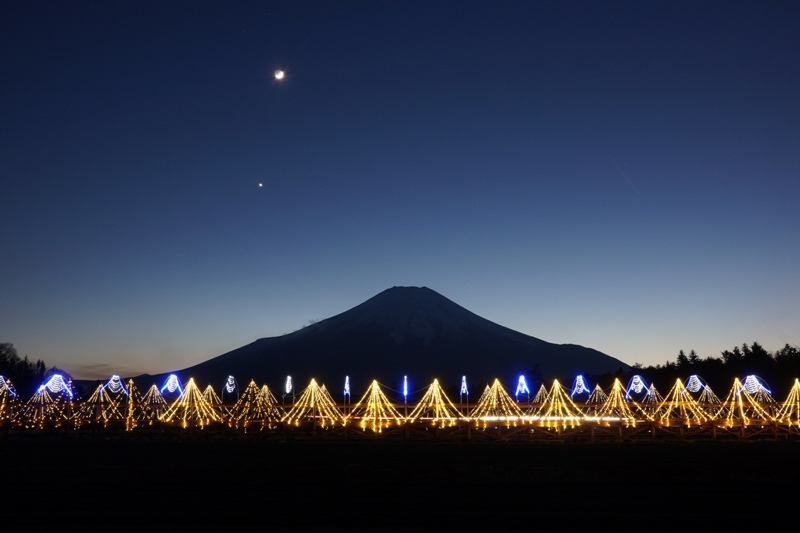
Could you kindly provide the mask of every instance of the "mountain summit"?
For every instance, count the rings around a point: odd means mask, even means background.
[[[185,380],[193,376],[198,383],[222,384],[228,375],[233,375],[242,386],[253,379],[259,384],[265,383],[278,390],[288,374],[301,389],[314,377],[336,391],[349,375],[355,396],[374,378],[395,389],[406,375],[418,388],[427,385],[436,377],[445,385],[456,385],[464,374],[476,388],[497,378],[509,386],[516,382],[516,376],[525,373],[530,381],[542,380],[549,386],[554,377],[570,384],[577,374],[597,375],[629,368],[627,364],[593,349],[571,344],[557,345],[523,334],[480,317],[427,287],[393,287],[380,293],[354,308],[286,335],[262,339],[178,372]]]

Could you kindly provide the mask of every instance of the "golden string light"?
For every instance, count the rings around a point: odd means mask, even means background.
[[[221,421],[221,417],[216,409],[208,402],[195,383],[192,377],[184,386],[183,391],[162,416],[161,420],[165,422],[180,423],[182,427],[198,427],[203,428],[213,422],[217,422]]]
[[[573,402],[566,389],[562,386],[558,380],[554,380],[552,387],[547,393],[547,398],[545,402],[540,405],[535,405],[530,408],[526,419],[539,425],[545,427],[560,427],[562,428],[579,426],[581,420],[584,416],[582,410]]]
[[[774,419],[759,402],[755,395],[751,394],[739,379],[735,377],[733,386],[713,418],[718,421],[722,422],[723,426],[728,427],[733,427],[738,426],[747,427],[756,420],[760,422],[771,421]]]
[[[658,420],[662,425],[669,426],[677,426],[681,425],[692,426],[701,424],[708,421],[712,418],[695,399],[691,395],[681,380],[677,379],[675,383],[653,414],[653,418]]]
[[[312,422],[315,426],[326,427],[338,425],[343,425],[344,421],[343,415],[339,412],[334,401],[327,390],[317,384],[316,380],[312,379],[309,385],[300,395],[293,406],[282,419],[286,424],[299,426],[303,422]]]
[[[267,386],[260,389],[252,379],[237,401],[228,413],[228,424],[234,427],[241,427],[246,429],[253,426],[258,426],[262,429],[266,427],[272,427],[278,423],[283,415],[276,399]]]
[[[359,426],[364,430],[369,429],[379,434],[383,429],[394,425],[399,426],[406,420],[388,399],[383,392],[377,380],[373,380],[369,388],[346,417],[344,422],[357,421]]]
[[[479,399],[475,407],[468,417],[475,421],[476,425],[481,425],[485,428],[498,422],[502,423],[508,427],[517,425],[523,418],[524,414],[522,410],[512,397],[508,393],[496,377],[491,386],[487,385]]]
[[[457,421],[464,418],[456,407],[446,395],[439,383],[435,378],[417,405],[409,415],[407,420],[412,423],[418,420],[430,421],[432,425],[438,425],[441,427],[456,425]]]

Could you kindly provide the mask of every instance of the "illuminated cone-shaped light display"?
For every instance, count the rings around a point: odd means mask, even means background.
[[[694,399],[686,388],[683,382],[678,378],[673,386],[661,402],[653,415],[654,419],[664,426],[692,426],[701,424],[710,420],[712,417],[706,413],[702,406]]]
[[[195,383],[193,378],[190,378],[189,382],[186,383],[181,394],[162,416],[162,421],[170,423],[179,423],[183,428],[192,427],[197,427],[204,428],[212,422],[218,422],[222,420],[217,411],[206,399]]]
[[[137,414],[137,420],[150,424],[154,421],[159,420],[168,409],[168,404],[166,400],[162,395],[158,387],[154,383],[142,397],[139,406],[139,411]]]
[[[549,399],[549,392],[544,384],[541,384],[537,392],[534,396],[532,400],[532,409],[536,409],[537,407],[542,405],[546,403]]]
[[[584,405],[583,412],[589,416],[597,416],[597,413],[608,398],[608,394],[597,384],[588,397]]]
[[[645,416],[648,420],[655,420],[655,416],[660,406],[664,400],[663,396],[658,391],[653,383],[646,389],[644,397],[638,402],[634,404]],[[626,398],[630,399],[627,395]]]
[[[595,416],[597,421],[603,424],[609,424],[615,422],[619,422],[628,425],[635,425],[637,417],[626,400],[625,397],[625,390],[619,379],[615,379],[614,383],[606,399],[598,410]]]
[[[433,425],[437,425],[441,427],[450,426],[454,426],[462,417],[457,408],[446,395],[440,385],[437,378],[434,380],[422,398],[408,416],[408,421],[412,422],[421,421],[428,421]]]
[[[347,422],[354,421],[364,430],[369,429],[379,434],[385,428],[402,425],[405,419],[388,399],[383,392],[377,380],[373,380],[371,385],[346,418]]]
[[[16,414],[16,420],[24,426],[40,428],[51,427],[59,427],[70,421],[73,415],[73,394],[70,383],[60,374],[55,374],[39,387],[36,392]]]
[[[287,412],[282,421],[288,424],[298,426],[303,422],[312,422],[315,426],[326,427],[344,424],[344,419],[327,390],[317,384],[316,380],[312,379],[309,385],[296,400],[294,406]]]
[[[109,423],[117,422],[122,423],[126,420],[126,401],[128,397],[128,392],[119,376],[114,374],[106,383],[101,383],[90,396],[87,400],[83,401],[74,416],[76,426],[87,425],[101,425],[106,428]]]
[[[778,411],[775,418],[784,424],[800,426],[800,381],[796,378],[792,387],[785,401]]]
[[[203,398],[207,401],[209,406],[214,410],[220,419],[223,419],[226,413],[221,399],[217,394],[211,385],[209,384],[203,392]]]
[[[255,426],[260,428],[273,427],[280,420],[282,416],[274,396],[266,385],[262,388],[258,387],[253,379],[242,393],[236,403],[230,410],[228,417],[230,426],[247,428]]]
[[[722,423],[726,427],[747,427],[755,421],[761,422],[774,420],[770,415],[756,398],[744,385],[738,378],[735,378],[732,388],[721,405],[719,411],[715,414],[714,418]]]
[[[11,419],[14,417],[18,403],[16,390],[10,380],[1,375],[0,376],[0,425],[10,424]]]
[[[502,385],[498,379],[495,379],[491,386],[487,385],[475,407],[470,414],[470,418],[475,420],[476,425],[483,427],[493,426],[499,424],[504,425],[508,427],[517,424],[523,417],[523,411]]]
[[[574,427],[580,424],[583,414],[581,410],[572,400],[570,396],[558,380],[554,380],[552,387],[548,392],[547,399],[541,406],[531,408],[530,415],[530,420],[536,422],[541,426],[548,427],[558,427],[563,428],[570,427]]]

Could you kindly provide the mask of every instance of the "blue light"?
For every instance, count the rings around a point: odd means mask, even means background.
[[[517,398],[521,394],[530,394],[530,391],[527,385],[526,380],[524,375],[520,375],[519,378],[516,393]]]
[[[177,390],[182,396],[183,392],[182,387],[179,378],[174,374],[170,374],[162,387],[161,386],[160,392],[163,393],[166,389],[169,393],[173,393]]]
[[[115,394],[121,391],[126,395],[128,395],[128,392],[125,388],[124,384],[121,379],[119,375],[112,375],[103,387],[104,388]]]
[[[67,383],[62,375],[58,374],[55,374],[50,377],[48,381],[41,385],[39,389],[40,393],[44,388],[48,389],[52,393],[57,394],[63,391],[66,392],[71,399],[73,396],[68,383]]]
[[[464,395],[468,395],[468,390],[467,385],[466,376],[462,376],[461,389],[460,394]]]
[[[404,400],[405,399],[407,399],[408,391],[408,387],[407,376],[404,376],[403,391]]]
[[[630,399],[631,390],[637,394],[641,394],[643,390],[649,389],[647,385],[641,376],[637,374],[632,377],[629,383],[628,387],[626,391],[625,400]]]
[[[10,381],[6,381],[4,376],[0,375],[0,394],[4,391],[8,391],[12,396],[12,397],[16,398],[16,393]]]
[[[344,395],[346,396],[350,396],[350,387],[349,376],[346,376],[345,380],[344,391]]]
[[[590,391],[586,384],[584,379],[582,375],[578,375],[575,380],[573,387],[572,394],[571,392],[571,397],[573,397],[577,394],[590,393]]]

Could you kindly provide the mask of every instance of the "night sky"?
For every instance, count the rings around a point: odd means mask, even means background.
[[[0,342],[11,342],[20,353],[88,379],[179,370],[264,337],[286,334],[349,309],[391,286],[426,286],[485,318],[544,340],[592,347],[631,364],[661,364],[692,348],[704,358],[755,340],[771,352],[800,340],[800,2],[384,1],[199,2],[159,1],[48,2],[6,0],[0,4],[0,198]]]

